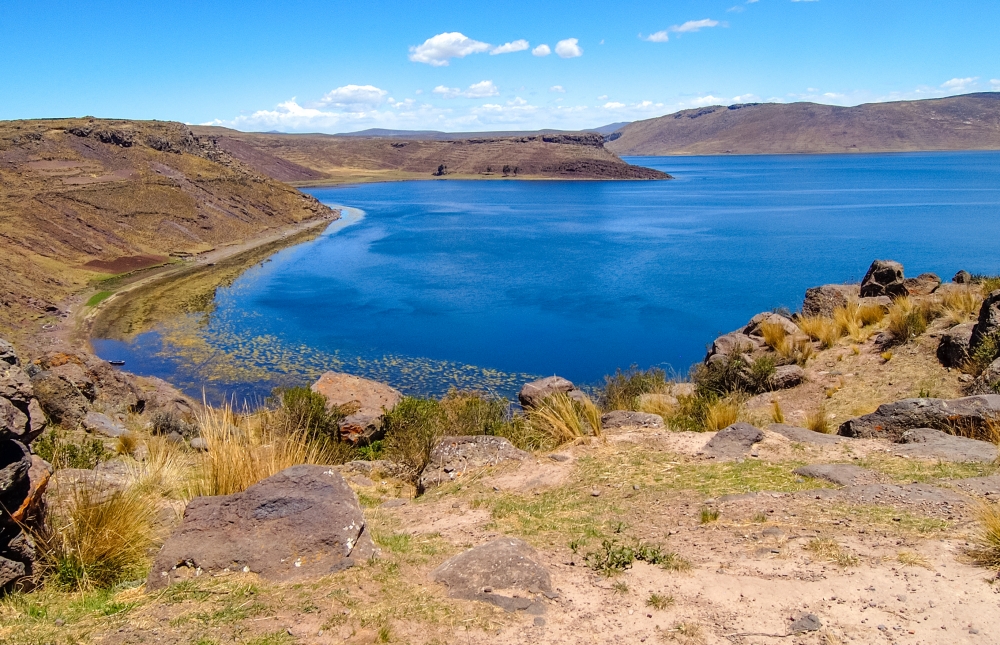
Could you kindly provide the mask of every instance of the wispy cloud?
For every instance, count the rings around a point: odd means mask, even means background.
[[[511,42],[509,42],[494,48],[490,51],[490,55],[494,55],[518,52],[529,49],[530,45],[528,41],[523,39],[519,39]]]
[[[674,25],[665,30],[654,32],[643,39],[649,42],[669,42],[669,33],[695,33],[702,29],[715,27],[721,24],[719,21],[708,19],[696,20],[688,21],[680,25]]]
[[[532,49],[532,54],[537,57],[542,57],[547,56],[551,54],[551,48],[546,44],[542,44]]]
[[[662,30],[651,34],[645,38],[646,41],[653,42],[669,42],[669,34],[667,30]]]
[[[578,38],[569,38],[558,42],[555,49],[556,54],[562,58],[573,58],[583,56],[583,50],[578,44]]]
[[[565,93],[566,91],[564,87],[560,85],[554,85],[549,88],[550,93],[551,92],[560,93]]]
[[[485,98],[499,95],[499,90],[491,80],[485,80],[471,85],[464,92],[458,88],[451,88],[444,86],[437,86],[431,91],[445,99],[462,98]]]
[[[977,84],[979,77],[956,78],[958,77],[949,80],[941,84],[941,88],[949,91],[962,92]]]
[[[468,55],[487,51],[491,48],[489,44],[471,39],[459,32],[447,32],[433,36],[420,45],[410,47],[409,60],[434,66],[448,66],[450,58],[462,58]]]
[[[372,85],[356,85],[352,84],[336,88],[328,93],[318,102],[320,106],[331,106],[340,108],[371,107],[380,105],[388,94],[388,92]]]

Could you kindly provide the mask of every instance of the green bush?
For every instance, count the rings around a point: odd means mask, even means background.
[[[663,551],[661,547],[641,543],[637,543],[632,546],[620,544],[617,540],[603,540],[600,549],[589,552],[583,556],[587,566],[607,576],[614,575],[632,567],[633,563],[638,560],[669,570],[686,570],[691,564],[674,552]]]
[[[973,375],[978,376],[1000,355],[1000,334],[992,334],[983,338],[974,350],[972,350],[966,363],[963,367],[963,370]]]
[[[277,388],[272,392],[271,403],[281,411],[289,432],[304,431],[312,439],[335,442],[339,441],[339,422],[357,410],[357,405],[329,406],[325,397],[305,386],[289,388]]]
[[[383,427],[385,434],[383,441],[383,454],[385,458],[405,467],[414,482],[429,461],[431,451],[440,437],[444,435],[447,422],[447,416],[441,403],[437,400],[405,397],[383,417]]]
[[[700,395],[707,398],[726,396],[733,393],[757,394],[771,390],[771,380],[776,370],[775,360],[772,356],[764,355],[748,363],[743,355],[738,354],[707,364],[699,364],[693,370],[692,376]]]
[[[100,439],[93,437],[82,437],[79,443],[74,442],[66,434],[54,429],[41,436],[32,443],[32,451],[57,469],[68,468],[93,469],[101,462],[111,458],[113,454],[107,450],[104,444]]]
[[[605,382],[599,397],[601,406],[605,411],[618,410],[635,410],[637,406],[637,400],[643,394],[661,392],[667,387],[667,376],[665,370],[653,367],[646,370],[641,370],[634,364],[626,372],[618,369],[613,376],[605,376]]]
[[[494,435],[501,434],[504,426],[508,421],[510,405],[507,399],[494,397],[480,392],[456,390],[452,389],[440,402],[446,418],[446,434],[462,436],[477,435]]]

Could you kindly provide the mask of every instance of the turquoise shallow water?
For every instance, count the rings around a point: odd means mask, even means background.
[[[581,383],[594,384],[617,367],[660,365],[684,373],[716,335],[741,325],[756,312],[777,307],[799,308],[805,288],[823,283],[859,280],[874,257],[904,262],[908,276],[931,270],[948,280],[957,269],[1000,274],[1000,152],[881,155],[632,158],[628,161],[668,171],[678,179],[664,182],[435,181],[373,184],[308,190],[325,203],[352,207],[347,221],[316,240],[279,253],[218,292],[214,312],[171,322],[128,343],[95,339],[95,349],[103,358],[127,360],[127,370],[166,377],[198,395],[260,397],[278,383],[302,383],[328,368],[386,380],[410,394],[439,394],[454,386],[484,388],[511,395],[527,377],[557,373]]]

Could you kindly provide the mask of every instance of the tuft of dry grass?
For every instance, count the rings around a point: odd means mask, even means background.
[[[581,402],[576,402],[564,393],[557,393],[545,399],[541,405],[528,411],[527,415],[530,424],[551,438],[552,442],[558,446],[589,434],[600,436],[602,431],[600,418],[602,413],[588,397]]]
[[[803,548],[818,558],[835,563],[843,567],[850,567],[859,565],[859,558],[851,554],[842,547],[832,538],[814,538],[807,543]]]
[[[863,326],[868,326],[880,323],[884,318],[886,313],[882,306],[874,303],[867,303],[857,305],[856,315],[858,319]]]
[[[897,343],[903,343],[924,333],[931,321],[941,314],[941,310],[936,303],[925,301],[918,302],[908,297],[901,297],[896,299],[890,307],[888,314],[887,330],[893,337]]]
[[[821,404],[817,409],[807,415],[805,424],[807,428],[815,432],[826,434],[831,434],[833,430],[829,423],[827,416],[825,407]]]
[[[147,436],[144,441],[146,453],[141,461],[129,460],[125,462],[133,487],[144,493],[171,498],[189,499],[191,495],[188,485],[191,474],[191,461],[181,445],[168,441],[165,437]]]
[[[977,511],[979,526],[975,538],[976,546],[972,549],[971,553],[976,563],[989,568],[1000,568],[1000,506],[983,501]]]
[[[82,484],[73,490],[67,505],[48,517],[45,533],[39,536],[39,543],[43,545],[43,567],[58,586],[81,590],[109,588],[121,582],[140,579],[145,576],[148,563],[147,554],[153,545],[154,532],[153,525],[158,508],[137,486],[118,490],[108,490]]]
[[[774,399],[772,402],[771,419],[773,423],[780,424],[785,424],[785,416],[778,400]]]
[[[797,323],[802,331],[813,340],[820,342],[821,346],[825,349],[833,347],[842,335],[840,326],[833,318],[822,316],[803,316],[798,319]]]
[[[948,290],[941,296],[941,306],[943,313],[952,323],[959,324],[966,322],[979,311],[982,300],[977,291],[966,286]]]
[[[766,321],[760,324],[759,329],[765,344],[772,349],[777,349],[786,338],[788,336],[787,332],[783,326],[777,323]]]
[[[733,424],[738,420],[740,409],[740,405],[736,400],[729,398],[714,400],[708,404],[705,411],[704,422],[706,431],[716,431],[721,430]]]
[[[897,561],[904,566],[910,566],[927,568],[931,568],[927,559],[923,556],[917,553],[906,551],[899,551],[897,554]]]

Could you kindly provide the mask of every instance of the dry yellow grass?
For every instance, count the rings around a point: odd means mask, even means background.
[[[833,318],[822,316],[803,316],[798,319],[797,323],[804,333],[812,339],[821,343],[823,348],[827,349],[835,345],[841,336],[841,329],[837,323]]]
[[[779,324],[765,321],[761,324],[759,329],[765,344],[773,349],[777,349],[786,338],[788,336],[787,332],[783,326]]]
[[[979,526],[975,538],[976,546],[972,549],[972,554],[977,563],[992,568],[1000,568],[1000,508],[995,504],[982,502],[978,511]]]
[[[851,567],[859,564],[859,559],[844,549],[832,538],[814,538],[804,545],[804,549],[810,552],[817,558],[835,563],[843,567]]]
[[[982,299],[977,291],[968,287],[949,289],[941,296],[941,306],[944,314],[951,322],[958,324],[966,322],[979,311]]]
[[[781,424],[785,423],[785,417],[779,401],[776,399],[772,401],[771,420],[777,424]]]
[[[820,405],[817,409],[807,415],[806,420],[806,427],[812,431],[830,435],[833,431],[829,423],[826,412],[825,407]]]
[[[182,446],[168,441],[165,437],[147,436],[144,442],[146,454],[142,460],[125,460],[130,477],[131,485],[141,492],[165,497],[187,499],[191,496],[187,486],[191,473],[192,460]]]
[[[705,414],[705,429],[708,431],[717,431],[725,428],[735,423],[738,419],[740,411],[740,406],[737,401],[730,399],[719,399],[708,404]]]
[[[560,445],[592,433],[596,436],[600,436],[602,432],[599,408],[588,398],[581,403],[576,402],[564,393],[558,393],[545,399],[542,405],[527,412],[528,419],[531,425],[549,436],[556,445]]]

